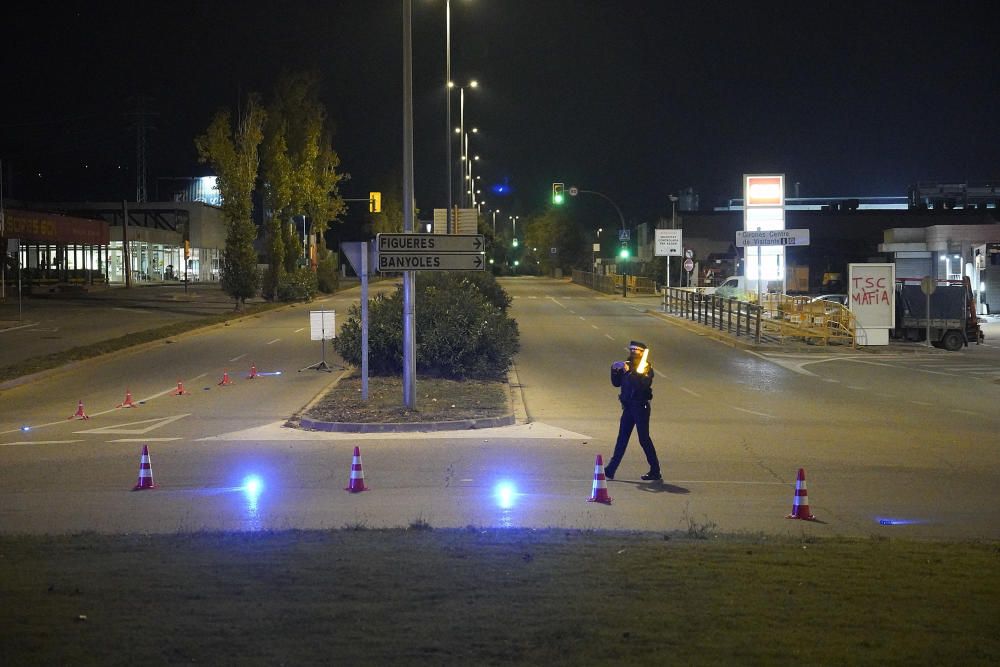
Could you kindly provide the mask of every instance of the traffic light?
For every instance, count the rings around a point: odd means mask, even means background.
[[[565,187],[564,183],[552,183],[552,203],[555,205],[562,205],[564,202],[564,193]]]
[[[370,192],[369,203],[369,213],[381,213],[381,192]]]
[[[619,257],[625,260],[629,259],[630,255],[630,251],[628,245],[622,245],[619,252]]]

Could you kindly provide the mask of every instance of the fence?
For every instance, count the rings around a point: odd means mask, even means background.
[[[622,292],[624,279],[627,292],[633,294],[643,294],[652,295],[656,294],[656,286],[653,280],[645,277],[619,274],[602,275],[574,269],[572,277],[573,282],[601,292],[610,294]]]
[[[749,302],[703,293],[697,289],[683,288],[666,288],[663,298],[663,311],[668,312],[719,330],[754,339],[759,344],[761,340],[763,307]]]
[[[819,345],[840,344],[855,346],[855,322],[853,314],[846,308],[837,303],[824,301],[814,302],[804,297],[795,297],[782,294],[765,294],[760,304],[707,294],[700,288],[668,288],[664,293],[663,310],[713,328],[753,339],[759,344],[762,340],[778,343],[797,340]]]

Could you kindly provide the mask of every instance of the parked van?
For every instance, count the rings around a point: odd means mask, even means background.
[[[758,290],[758,281],[749,279],[744,276],[731,276],[724,281],[718,287],[714,288],[713,293],[718,296],[726,298],[733,298],[746,301],[746,300],[755,301]],[[764,292],[781,292],[781,280],[778,281],[765,281],[764,288]]]

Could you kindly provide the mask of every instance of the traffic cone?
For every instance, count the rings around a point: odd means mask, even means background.
[[[258,373],[254,363],[251,366],[250,372],[248,376],[248,379],[253,379],[257,377],[258,377]]]
[[[144,445],[142,451],[137,484],[133,489],[133,491],[156,488],[153,478],[148,450],[148,446]]]
[[[810,510],[804,468],[798,469],[795,492],[793,503],[792,513],[785,517],[788,519],[816,520],[815,516],[811,514]]]
[[[190,393],[184,390],[182,381],[179,380],[177,384],[177,388],[173,395],[186,395]]]
[[[76,413],[75,413],[66,419],[72,419],[76,418],[85,420],[89,419],[89,416],[85,414],[82,399],[78,403],[78,407]]]
[[[218,384],[218,386],[227,386],[233,384],[228,375],[228,371],[224,371],[224,374],[221,381]]]
[[[592,494],[587,502],[598,502],[610,505],[612,500],[608,493],[605,473],[604,469],[602,456],[599,453],[596,457]]]
[[[364,485],[364,476],[361,457],[359,447],[355,445],[353,456],[351,469],[349,486],[345,490],[353,493],[362,492],[370,489]]]
[[[122,403],[116,406],[118,408],[137,408],[138,406],[133,400],[129,389],[127,389],[125,398]]]

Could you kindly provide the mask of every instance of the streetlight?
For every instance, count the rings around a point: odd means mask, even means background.
[[[678,197],[672,194],[668,196],[671,203],[672,212],[671,225],[671,229],[676,229],[676,204]],[[666,268],[666,287],[670,289],[670,279],[671,259],[670,255],[667,255]]]
[[[446,0],[446,74],[445,78],[446,84],[446,157],[447,169],[446,174],[447,180],[448,204],[446,212],[446,233],[451,234],[452,221],[451,219],[453,203],[452,194],[452,174],[451,113],[450,96],[452,87],[451,74],[450,29],[451,20],[450,5],[450,0]]]
[[[455,130],[459,135],[463,143],[461,154],[461,158],[463,165],[463,182],[464,180],[464,175],[467,170],[465,166],[468,160],[468,138],[465,132],[464,123],[464,92],[465,86],[460,86],[460,127]],[[478,87],[478,81],[474,79],[469,81],[468,87],[473,88]],[[448,84],[449,88],[455,87],[454,82],[449,79]],[[451,158],[451,152],[449,147],[449,162]],[[449,185],[451,176],[449,171]],[[450,128],[450,118],[449,120],[449,130]],[[450,132],[449,134],[449,143],[450,141]]]

